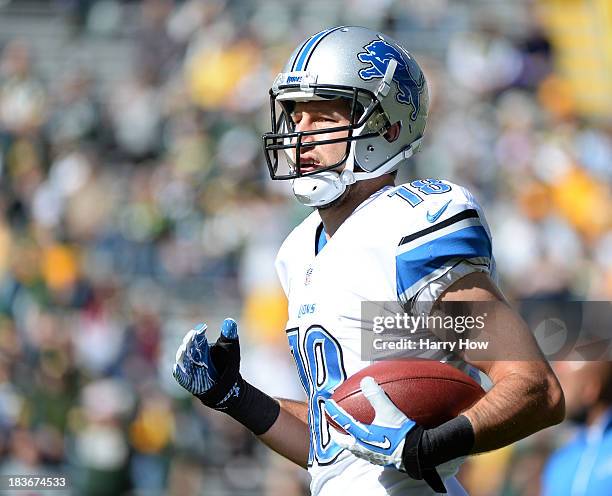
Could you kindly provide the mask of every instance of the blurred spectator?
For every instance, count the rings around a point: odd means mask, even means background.
[[[557,373],[565,394],[567,414],[567,419],[583,426],[579,429],[574,438],[553,454],[546,467],[543,478],[543,492],[545,496],[581,495],[596,496],[609,494],[612,486],[612,362],[559,362],[556,368]]]
[[[77,68],[62,80],[57,94],[52,102],[50,113],[47,123],[47,132],[50,142],[60,149],[69,145],[73,145],[79,141],[93,141],[103,139],[102,131],[102,111],[100,102],[96,93],[95,82],[92,75],[85,68]]]
[[[0,59],[0,128],[5,133],[20,137],[35,136],[45,117],[46,93],[45,88],[32,72],[32,61],[30,49],[24,40],[17,39],[11,41],[5,46]]]
[[[141,3],[142,15],[142,24],[137,33],[137,44],[136,60],[139,72],[149,73],[156,84],[160,84],[168,78],[173,76],[176,71],[180,70],[180,44],[172,38],[167,25],[174,6],[174,0],[147,0]]]
[[[132,78],[125,81],[117,87],[112,97],[109,108],[115,139],[119,147],[129,158],[140,161],[158,154],[161,150],[161,113],[163,107],[159,88],[155,86],[153,74],[149,66],[143,67],[134,74]]]

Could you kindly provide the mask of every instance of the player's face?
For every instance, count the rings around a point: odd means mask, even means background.
[[[350,122],[350,104],[344,99],[335,100],[302,102],[297,102],[291,116],[295,126],[295,131],[305,131],[318,130],[343,126],[347,126]],[[303,137],[300,155],[301,172],[310,172],[338,163],[345,156],[347,148],[346,142],[342,142],[317,146],[315,142],[325,140],[348,137],[348,131],[340,131],[334,132],[330,130],[330,132],[316,135]],[[344,164],[337,169],[342,170]]]

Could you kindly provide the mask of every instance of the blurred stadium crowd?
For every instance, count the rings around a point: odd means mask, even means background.
[[[290,52],[306,35],[333,24],[362,24],[392,34],[416,55],[428,75],[432,104],[424,149],[401,177],[442,177],[470,187],[483,204],[491,227],[503,289],[512,298],[531,296],[604,300],[612,299],[612,235],[611,228],[612,121],[584,115],[557,67],[556,53],[540,11],[530,2],[355,0],[330,1],[148,0],[141,2],[59,0],[0,3],[0,449],[2,474],[61,473],[71,476],[72,494],[113,495],[125,494],[298,495],[307,490],[307,474],[272,455],[240,427],[191,400],[172,382],[171,367],[180,338],[194,324],[205,318],[213,332],[225,316],[238,317],[245,354],[244,375],[271,394],[302,398],[284,337],[284,302],[273,267],[275,252],[289,229],[308,213],[292,199],[287,184],[270,182],[260,146],[260,135],[268,128],[268,87]],[[562,438],[562,428],[468,464],[462,478],[473,495],[538,494],[537,474],[551,447]]]

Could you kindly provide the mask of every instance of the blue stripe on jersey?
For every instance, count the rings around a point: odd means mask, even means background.
[[[491,246],[491,241],[485,229],[481,226],[470,226],[442,236],[396,256],[396,268],[397,292],[399,297],[409,288],[422,279],[441,267],[451,259],[466,259],[478,257],[491,258],[492,251]]]
[[[306,44],[302,49],[301,52],[297,58],[297,62],[294,67],[293,71],[303,71],[305,68],[305,64],[310,53],[320,39],[321,40],[324,36],[339,28],[332,28],[320,32],[314,35]]]

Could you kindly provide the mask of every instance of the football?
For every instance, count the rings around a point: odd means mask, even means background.
[[[426,428],[435,427],[457,416],[478,401],[485,393],[481,386],[471,377],[450,365],[436,361],[421,359],[412,359],[408,361],[381,361],[367,367],[345,380],[333,393],[332,399],[357,420],[369,424],[373,422],[375,412],[361,391],[360,382],[366,376],[372,376],[397,407],[411,419]],[[328,418],[334,427],[338,426]]]

